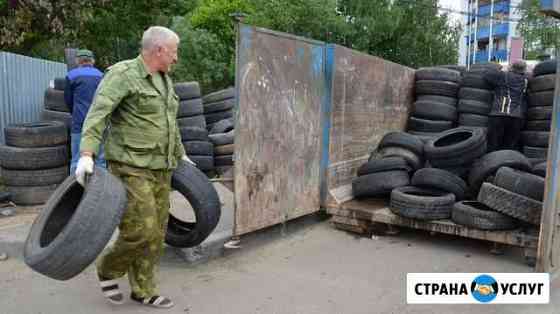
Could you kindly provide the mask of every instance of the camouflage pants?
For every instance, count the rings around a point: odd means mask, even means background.
[[[108,279],[116,279],[128,274],[131,290],[137,297],[150,297],[156,295],[156,285],[154,276],[155,268],[163,251],[163,243],[167,225],[170,202],[169,198],[171,181],[171,171],[164,170],[158,171],[136,168],[119,163],[110,161],[108,166],[110,172],[121,180],[126,188],[128,200],[128,206],[119,227],[119,235],[116,242],[97,263],[98,275]]]

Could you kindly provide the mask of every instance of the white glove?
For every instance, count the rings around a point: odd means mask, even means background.
[[[85,186],[85,180],[86,174],[93,174],[94,162],[92,157],[90,156],[83,156],[79,159],[75,173],[76,179],[79,184],[83,186]]]
[[[182,160],[191,164],[195,166],[196,166],[196,163],[189,159],[187,155],[183,155],[181,158],[181,160]]]

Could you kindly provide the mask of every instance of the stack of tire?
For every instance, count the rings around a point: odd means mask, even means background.
[[[225,119],[215,123],[210,131],[210,141],[214,144],[215,164],[217,173],[222,174],[228,171],[234,164],[233,156],[235,151],[234,138],[234,124],[233,119],[229,118],[230,119]]]
[[[481,66],[470,69],[470,71],[465,73],[462,79],[459,94],[459,99],[457,108],[459,113],[458,124],[460,126],[471,127],[480,127],[486,129],[488,125],[488,116],[490,112],[493,99],[493,94],[492,87],[488,84],[484,78],[484,75],[489,68],[489,66]]]
[[[429,139],[441,132],[452,128],[456,122],[457,118],[457,94],[461,77],[460,72],[444,68],[422,68],[416,71],[415,76],[415,85],[416,101],[413,106],[411,114],[408,124],[408,133],[419,136],[423,140]]]
[[[72,120],[72,116],[68,107],[65,102],[64,97],[64,91],[66,82],[66,78],[54,78],[54,88],[49,88],[45,91],[44,102],[44,108],[41,113],[41,121],[59,121],[65,124],[69,131],[71,127]]]
[[[223,90],[217,91],[204,96],[203,98],[204,108],[204,113],[207,126],[208,130],[211,130],[215,124],[225,119],[229,119],[233,117],[233,110],[235,103],[235,92],[234,88],[229,88]]]
[[[206,123],[199,84],[196,82],[181,82],[174,85],[175,92],[179,98],[179,106],[177,114],[177,121],[180,131],[183,145],[188,156],[192,161],[196,163],[197,167],[204,172],[208,173],[214,170],[214,150],[213,145],[208,136],[208,132],[206,129]]]
[[[556,60],[550,60],[542,62],[535,66],[533,73],[533,77],[529,80],[527,120],[525,129],[522,133],[523,153],[529,158],[542,161],[547,159],[549,137],[554,99],[554,95],[556,76],[556,68],[557,64]]]
[[[45,203],[57,187],[69,174],[69,162],[68,135],[66,126],[60,122],[35,122],[37,123],[15,124],[9,126],[4,129],[5,141],[6,145],[0,146],[0,163],[2,179],[7,191],[11,193],[13,202],[19,205],[36,205]]]

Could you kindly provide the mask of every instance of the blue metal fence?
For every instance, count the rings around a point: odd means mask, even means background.
[[[4,143],[4,127],[12,123],[18,123],[38,121],[41,110],[43,106],[45,90],[49,87],[50,82],[56,77],[64,77],[66,74],[66,64],[43,60],[5,52],[0,52],[0,143]]]

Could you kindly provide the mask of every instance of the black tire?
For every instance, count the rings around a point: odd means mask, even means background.
[[[228,144],[226,145],[214,146],[214,153],[216,156],[227,155],[232,155],[235,151],[235,145],[233,144]]]
[[[211,103],[205,103],[204,106],[204,112],[205,114],[223,111],[233,109],[236,101],[235,98],[229,98],[231,99],[227,99]]]
[[[386,158],[378,159],[369,161],[364,164],[358,168],[357,173],[358,176],[363,176],[374,173],[392,171],[397,170],[409,172],[411,171],[411,168],[403,157],[388,157]]]
[[[453,97],[442,96],[434,95],[419,95],[418,94],[417,101],[424,101],[441,103],[449,105],[456,106],[457,104],[457,98]]]
[[[549,142],[549,138],[550,132],[528,131],[523,131],[522,133],[521,131],[522,141],[525,146],[541,147],[544,148],[548,147]]]
[[[542,177],[526,172],[513,169],[509,167],[501,167],[496,173],[494,180],[494,185],[523,196],[542,202],[544,197],[545,181]]]
[[[544,178],[546,177],[547,165],[546,161],[541,163],[537,164],[533,167],[532,172],[532,173],[541,177]]]
[[[215,169],[214,158],[214,156],[203,155],[197,156],[199,155],[188,155],[188,156],[190,160],[196,163],[196,167],[202,171],[209,171]]]
[[[391,157],[401,157],[405,159],[409,165],[414,171],[423,167],[424,162],[422,157],[407,149],[399,147],[387,147],[379,150],[372,155],[369,160],[386,158]]]
[[[528,121],[527,121],[525,129],[529,131],[550,131],[551,127],[551,120],[530,120]]]
[[[234,98],[235,96],[235,89],[232,87],[230,88],[214,92],[204,96],[202,101],[206,104],[208,103],[212,103],[220,101],[227,99]]]
[[[553,108],[552,106],[535,106],[537,107],[532,107],[528,108],[527,113],[527,119],[530,120],[551,120],[552,116]]]
[[[434,138],[440,134],[440,132],[426,132],[412,131],[408,131],[407,133],[412,135],[423,142],[424,144],[430,140]]]
[[[209,138],[212,143],[217,146],[220,145],[234,144],[234,132],[233,130],[227,133],[215,134],[213,134],[209,135]]]
[[[486,115],[486,116],[490,113],[491,109],[491,106],[487,103],[482,102],[473,100],[469,100],[461,99],[458,104],[457,111],[464,114],[467,113],[481,115]]]
[[[461,87],[473,88],[478,89],[491,90],[492,88],[487,82],[482,75],[481,75],[474,73],[468,73],[463,76],[461,83]]]
[[[410,186],[395,188],[391,193],[390,207],[391,211],[398,215],[409,218],[425,220],[429,220],[446,219],[451,217],[452,206],[455,202],[455,196],[451,193],[435,190],[421,188]]]
[[[66,78],[64,77],[62,78],[55,78],[54,81],[54,88],[55,90],[64,91],[66,86]]]
[[[175,93],[176,93],[180,100],[187,100],[201,97],[200,88],[198,82],[185,82],[181,83],[176,83],[174,86]]]
[[[487,127],[489,119],[488,116],[483,115],[471,114],[464,113],[459,115],[459,117],[458,124],[462,126],[479,127]]]
[[[88,182],[86,192],[77,182],[74,176],[68,177],[53,194],[33,224],[24,247],[24,259],[26,264],[34,270],[48,277],[59,280],[67,280],[79,274],[91,264],[106,246],[121,220],[126,208],[127,198],[125,189],[122,183],[104,169],[97,167]]]
[[[438,168],[449,172],[459,177],[464,180],[464,181],[468,179],[468,176],[472,165],[468,164],[466,165],[462,165],[451,167],[444,167]],[[467,192],[469,192],[468,189]]]
[[[457,109],[453,106],[445,104],[434,102],[420,101],[416,101],[413,105],[412,115],[420,118],[433,120],[454,121],[457,119]]]
[[[225,119],[215,123],[209,133],[212,134],[226,133],[234,129],[234,122],[230,119]]]
[[[186,127],[193,127],[202,128],[206,129],[206,121],[204,115],[197,115],[199,116],[194,116],[181,118],[177,119],[178,126],[181,128]]]
[[[37,122],[33,123],[15,124],[10,125],[4,129],[5,141],[7,146],[27,148],[32,147],[44,147],[61,145],[68,142],[68,134],[66,126],[60,122]]]
[[[535,66],[533,70],[533,74],[534,76],[538,76],[556,73],[557,68],[557,64],[556,59],[550,59],[552,60],[548,60],[541,62]]]
[[[462,127],[443,132],[437,137],[425,144],[425,151],[426,157],[434,167],[446,167],[469,164],[484,154],[487,148],[487,142],[485,132],[477,128],[468,128]]]
[[[11,201],[12,196],[11,193],[4,191],[0,191],[0,203],[5,203]]]
[[[470,100],[474,100],[486,103],[491,103],[493,99],[493,93],[490,91],[482,89],[464,87],[459,90],[459,94],[458,98],[461,99]]]
[[[187,155],[202,155],[213,156],[214,146],[211,142],[203,141],[189,141],[187,142],[183,142],[183,145]]]
[[[419,81],[416,81],[415,86],[417,95],[436,95],[452,97],[457,97],[457,93],[459,86],[457,83],[443,81],[429,80],[423,80]]]
[[[469,177],[469,184],[473,192],[477,193],[485,179],[491,176],[493,176],[500,167],[512,167],[521,170],[530,171],[532,167],[528,159],[522,154],[516,151],[510,150],[501,150],[489,153],[483,156],[473,164]]]
[[[358,198],[367,197],[373,197],[387,195],[395,188],[405,186],[409,184],[409,175],[407,171],[403,170],[395,170],[391,171],[378,172],[358,177],[352,180],[352,189],[354,197]]]
[[[414,117],[410,117],[408,127],[409,130],[417,131],[422,132],[432,132],[430,133],[441,132],[449,129],[453,127],[453,122],[449,121],[439,121],[423,119],[418,118]]]
[[[234,165],[233,156],[234,155],[223,155],[219,156],[215,156],[214,159],[215,166],[230,166]]]
[[[196,99],[184,100],[180,100],[177,114],[177,118],[190,117],[192,116],[203,115],[204,112],[202,103],[202,99],[198,98],[194,98]]]
[[[482,230],[509,230],[517,228],[519,224],[518,221],[513,218],[495,211],[480,202],[474,201],[464,201],[454,203],[451,220],[458,224]]]
[[[45,109],[54,111],[65,112],[70,112],[70,111],[64,100],[64,91],[57,90],[52,88],[47,88],[44,99],[44,105]]]
[[[528,158],[528,159],[533,167],[536,165],[547,161],[547,159],[545,158]]]
[[[55,168],[39,170],[19,170],[1,169],[2,180],[4,184],[12,186],[42,186],[55,184],[59,184],[67,178],[69,174],[69,168],[67,165]]]
[[[463,179],[452,173],[441,169],[431,168],[424,168],[416,171],[411,180],[411,185],[424,188],[439,190],[455,194],[455,200],[463,200],[467,192],[467,185]]]
[[[424,80],[447,81],[457,83],[459,83],[461,79],[461,73],[457,71],[449,69],[436,67],[428,67],[426,68],[422,68],[418,69],[415,73],[415,80],[418,81]]]
[[[170,214],[165,238],[165,242],[169,245],[174,247],[185,248],[197,246],[205,240],[212,232],[216,227],[220,219],[221,213],[221,205],[219,197],[214,187],[205,174],[195,167],[185,163],[181,163],[177,169],[173,172],[172,183],[172,188],[176,190],[184,196],[193,208],[195,214],[196,222],[188,222],[182,221]]]
[[[439,65],[436,67],[440,68],[444,68],[457,71],[462,75],[466,72],[466,66],[454,65]]]
[[[204,128],[196,127],[181,127],[180,130],[181,138],[183,142],[192,141],[209,141],[208,131]]]
[[[70,113],[66,112],[61,112],[49,110],[42,110],[41,113],[41,121],[55,121],[62,122],[66,127],[66,128],[70,129],[72,125],[72,116]]]
[[[529,80],[529,90],[532,92],[536,92],[550,90],[554,90],[556,81],[556,74],[547,74],[549,75],[545,75],[534,77],[530,79]]]
[[[554,91],[542,91],[544,92],[530,93],[528,94],[529,98],[528,96],[529,101],[528,102],[530,107],[543,106],[553,106],[554,102]]]
[[[523,154],[528,158],[543,159],[547,159],[548,149],[549,148],[538,147],[524,146],[523,149]]]
[[[484,183],[482,186],[478,195],[478,201],[499,212],[534,225],[540,225],[542,210],[542,202],[537,201],[496,186],[489,183]]]
[[[59,146],[32,148],[22,148],[6,146],[0,146],[0,166],[3,168],[17,170],[31,170],[55,168],[68,164],[69,160],[68,159],[69,154],[67,145],[59,145]]]
[[[391,132],[384,135],[378,146],[378,149],[381,149],[389,147],[399,147],[407,149],[411,151],[419,156],[423,156],[423,149],[424,145],[422,141],[411,135],[404,132]]]
[[[52,185],[36,186],[12,186],[6,185],[6,190],[11,193],[12,197],[12,201],[17,205],[29,206],[30,205],[38,205],[46,203],[49,198],[56,189],[58,185],[56,184],[50,184]]]
[[[207,114],[205,115],[206,121],[207,124],[212,123],[216,123],[220,121],[225,119],[232,118],[233,116],[233,111],[229,110],[226,111],[218,112]]]

